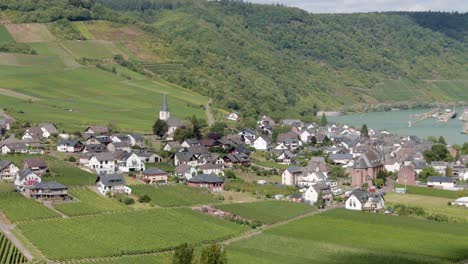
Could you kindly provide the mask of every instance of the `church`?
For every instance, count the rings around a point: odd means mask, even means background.
[[[159,115],[159,119],[164,121],[166,122],[168,126],[167,139],[169,140],[173,140],[173,136],[176,129],[181,127],[183,124],[182,120],[175,118],[171,117],[167,101],[167,98],[165,94],[163,98],[163,103],[160,109]]]

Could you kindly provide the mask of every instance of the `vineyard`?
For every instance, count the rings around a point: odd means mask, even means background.
[[[73,258],[100,257],[107,257],[159,252],[172,249],[182,243],[198,244],[216,241],[231,237],[244,231],[245,227],[220,219],[192,211],[188,209],[154,209],[123,213],[106,214],[33,222],[17,225],[21,232],[49,259],[62,260]]]
[[[303,204],[289,202],[279,201],[267,201],[263,202],[246,203],[238,204],[217,205],[216,207],[224,211],[227,211],[251,220],[255,220],[259,221],[263,223],[270,224],[291,218],[304,214],[313,210],[311,206]]]
[[[58,217],[58,214],[44,206],[38,202],[28,199],[20,194],[13,192],[0,193],[0,210],[9,220],[13,222],[17,222],[31,220],[46,219],[51,218]]]
[[[69,193],[76,201],[73,202],[60,204],[56,205],[56,209],[60,211],[69,216],[88,215],[93,214],[97,214],[105,212],[110,212],[125,211],[130,209],[127,206],[112,199],[102,196],[86,187],[74,187],[69,190]]]
[[[172,207],[187,206],[213,203],[214,201],[213,197],[208,190],[204,189],[197,188],[193,188],[183,185],[162,186],[156,187],[151,186],[147,185],[134,185],[131,186],[133,194],[137,196],[148,195],[151,199],[151,203],[163,207]]]
[[[6,236],[1,233],[0,234],[0,263],[3,264],[18,264],[27,262],[27,261],[23,254],[10,242]]]
[[[168,64],[149,62],[141,62],[140,65],[150,71],[154,73],[173,72],[180,72],[185,70],[182,64]]]

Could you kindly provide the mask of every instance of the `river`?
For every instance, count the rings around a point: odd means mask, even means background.
[[[463,112],[462,108],[455,109],[458,113],[457,118],[451,119],[446,123],[444,122],[440,122],[433,118],[430,118],[423,121],[410,127],[408,124],[410,120],[415,122],[417,114],[421,114],[427,112],[432,109],[419,109],[395,111],[383,112],[374,112],[353,114],[338,116],[332,116],[326,117],[329,121],[342,123],[351,125],[359,129],[364,124],[373,129],[384,129],[392,133],[400,135],[414,135],[422,138],[426,138],[429,136],[443,136],[446,140],[448,144],[463,144],[464,142],[468,142],[468,135],[461,133],[463,126],[463,122],[459,118]]]

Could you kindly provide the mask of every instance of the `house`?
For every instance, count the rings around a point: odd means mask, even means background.
[[[107,147],[103,144],[97,143],[99,144],[89,144],[85,145],[85,146],[82,152],[85,153],[97,153],[108,152],[108,151]]]
[[[142,172],[142,180],[147,183],[150,184],[166,184],[168,181],[168,174],[164,171],[160,169],[156,168],[148,168]]]
[[[172,142],[168,142],[163,146],[162,150],[165,151],[169,152],[170,151],[176,151],[180,149],[181,147],[182,149],[182,147],[179,142],[174,142],[170,141]]]
[[[198,139],[187,139],[183,142],[182,142],[181,146],[185,148],[189,148],[193,146],[199,146],[201,145]]]
[[[108,128],[104,126],[89,126],[85,129],[84,134],[87,135],[105,135],[109,133]]]
[[[111,138],[112,137],[110,137],[106,135],[95,135],[91,134],[93,135],[87,135],[85,142],[85,144],[102,144],[106,146],[110,143],[113,142]]]
[[[183,164],[187,165],[196,166],[200,165],[198,160],[196,156],[192,153],[187,151],[188,152],[176,152],[174,158],[174,165],[177,166]]]
[[[329,170],[328,168],[324,157],[312,157],[308,163],[307,168],[310,171],[318,171],[323,173],[328,176],[329,172]]]
[[[168,126],[168,130],[166,134],[168,140],[172,140],[174,132],[179,128],[183,126],[183,122],[179,119],[175,118],[172,118],[169,109],[166,96],[165,94],[163,98],[163,103],[160,109],[159,115],[159,119],[166,122],[167,126]]]
[[[453,202],[452,201],[452,205],[458,205],[468,207],[468,197],[461,197],[459,198]]]
[[[25,192],[27,196],[34,200],[49,201],[63,201],[69,199],[68,191],[68,187],[59,183],[55,182],[40,182],[28,188],[27,188]]]
[[[175,168],[175,175],[180,178],[178,179],[188,180],[192,178],[193,176],[197,175],[197,170],[192,166],[184,164],[180,165]]]
[[[305,172],[304,175],[297,180],[297,185],[302,187],[306,187],[310,186],[315,185],[318,183],[322,183],[328,179],[327,175],[321,172],[316,167],[316,171],[308,171],[308,168],[306,168],[302,171]]]
[[[235,165],[247,166],[250,165],[251,161],[249,157],[245,154],[242,153],[238,154],[227,154],[223,159],[224,163],[226,167],[232,167]]]
[[[201,174],[195,176],[188,180],[188,185],[192,187],[204,188],[208,188],[211,191],[215,192],[219,192],[224,190],[224,180],[221,179],[214,175],[208,174]]]
[[[24,154],[29,152],[29,148],[25,143],[21,142],[14,142],[10,143],[6,143],[1,146],[1,151],[2,155],[18,153],[20,153]]]
[[[32,170],[28,169],[23,169],[19,171],[18,171],[16,175],[15,174],[15,179],[14,183],[17,190],[22,192],[23,190],[24,192],[26,188],[33,186],[38,183],[41,182],[41,177],[34,173]]]
[[[450,189],[455,189],[456,178],[450,177],[433,176],[429,176],[427,180],[427,186],[431,188]]]
[[[303,175],[303,168],[294,166],[290,166],[289,168],[285,170],[282,174],[282,183],[283,185],[294,186],[298,185],[298,182]]]
[[[145,150],[134,150],[134,153],[145,163],[158,163],[162,162],[163,158],[157,154],[155,153],[148,152]]]
[[[297,203],[302,203],[303,201],[303,199],[302,194],[293,194],[289,196],[288,199],[289,201]]]
[[[39,127],[32,127],[26,129],[22,137],[22,140],[31,139],[37,140],[50,137],[50,134],[49,136],[45,136],[48,135]]]
[[[0,180],[9,180],[13,179],[19,170],[19,168],[11,162],[6,160],[0,160]]]
[[[264,137],[260,136],[254,140],[254,141],[252,145],[256,150],[260,151],[264,151],[268,150],[268,142]]]
[[[108,144],[107,145],[107,150],[110,152],[115,152],[120,150],[121,151],[131,152],[132,151],[131,144],[130,142],[123,141],[121,142],[112,142]]]
[[[292,132],[287,132],[289,133],[280,134],[278,135],[277,140],[277,141],[279,144],[284,146],[290,150],[295,150],[302,146],[302,142],[299,139],[298,135]]]
[[[446,171],[446,170],[449,164],[448,162],[440,161],[433,161],[430,166],[437,172],[442,175],[448,176],[452,176],[450,175],[445,175]]]
[[[355,189],[345,203],[345,208],[349,210],[368,211],[372,212],[376,212],[381,211],[385,209],[385,202],[382,194],[371,194],[364,190],[360,189]]]
[[[274,154],[275,152],[277,156],[275,160],[276,160],[277,163],[289,165],[295,162],[295,156],[291,151],[287,150],[281,150],[279,151],[274,151]]]
[[[449,176],[459,176],[464,174],[466,170],[466,168],[465,164],[464,164],[459,161],[455,162],[451,162],[449,165],[452,170],[452,175],[446,175]]]
[[[310,142],[311,142],[312,137],[316,135],[311,131],[307,129],[306,129],[302,131],[301,131],[299,135],[301,141],[305,144],[309,143]]]
[[[107,174],[111,174],[115,173],[116,169],[115,164],[115,158],[113,153],[107,152],[103,152],[101,153],[93,153],[90,157],[88,162],[86,166],[94,170],[98,175]]]
[[[8,118],[2,118],[4,119],[0,119],[0,129],[4,129],[4,130],[8,131],[12,128],[11,127],[14,123],[14,121],[12,119]]]
[[[103,174],[98,176],[96,181],[96,185],[98,192],[104,195],[108,194],[109,192],[111,195],[126,194],[131,194],[131,188],[127,187],[124,179],[122,175],[120,174]]]
[[[385,170],[389,172],[395,172],[399,171],[401,167],[399,162],[395,159],[392,158],[385,161],[384,166]]]
[[[131,153],[124,151],[119,151],[114,154],[117,166],[118,171],[127,173],[132,172],[140,172],[145,170],[145,164],[135,153]]]
[[[353,155],[349,153],[345,154],[331,154],[329,155],[329,159],[335,164],[346,165],[350,164],[353,160]]]
[[[315,184],[317,185],[312,185],[306,190],[304,194],[304,198],[305,202],[311,204],[315,204],[318,200],[320,196],[321,196],[327,206],[332,204],[333,199],[333,195],[331,191],[329,186],[321,184]]]
[[[51,123],[41,123],[37,126],[43,131],[43,137],[48,138],[52,136],[55,136],[59,134],[59,131],[55,124]]]
[[[384,170],[384,164],[381,156],[377,150],[372,149],[362,154],[354,164],[351,175],[352,177],[352,186],[355,186],[359,187],[366,183],[370,186],[372,186],[372,180],[377,178],[377,172]]]
[[[85,146],[81,141],[75,140],[63,139],[59,141],[57,145],[57,151],[65,153],[75,153],[82,152],[85,147]]]
[[[130,137],[131,146],[136,146],[140,148],[144,148],[145,146],[145,140],[143,135],[135,133],[131,133],[133,134],[128,134],[129,139]]]
[[[23,161],[23,169],[29,169],[39,176],[41,176],[46,173],[48,172],[48,167],[44,159],[40,158],[31,158]]]
[[[231,113],[229,113],[226,118],[227,119],[233,121],[238,121],[239,119],[239,115],[237,113],[233,112]]]
[[[115,143],[126,143],[130,146],[132,146],[131,141],[132,143],[130,136],[126,134],[115,134],[110,136],[111,141]]]
[[[224,176],[223,166],[224,165],[207,163],[198,167],[198,169],[202,171],[202,174],[209,174],[221,176],[221,175]]]
[[[401,184],[410,185],[417,185],[417,174],[413,165],[406,165],[408,166],[404,166],[399,170],[398,174],[397,183]]]

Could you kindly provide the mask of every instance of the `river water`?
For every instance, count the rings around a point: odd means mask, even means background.
[[[384,129],[392,133],[400,135],[414,135],[422,138],[426,138],[429,136],[443,136],[449,144],[463,144],[464,142],[468,142],[468,135],[461,133],[463,126],[463,122],[459,118],[463,112],[461,108],[455,110],[459,113],[455,119],[450,119],[447,123],[438,121],[434,118],[430,118],[409,127],[409,120],[413,121],[417,120],[416,115],[430,111],[432,109],[419,109],[395,111],[383,112],[374,112],[354,114],[338,116],[330,116],[326,118],[330,121],[342,123],[351,125],[359,129],[364,124],[373,129]]]

